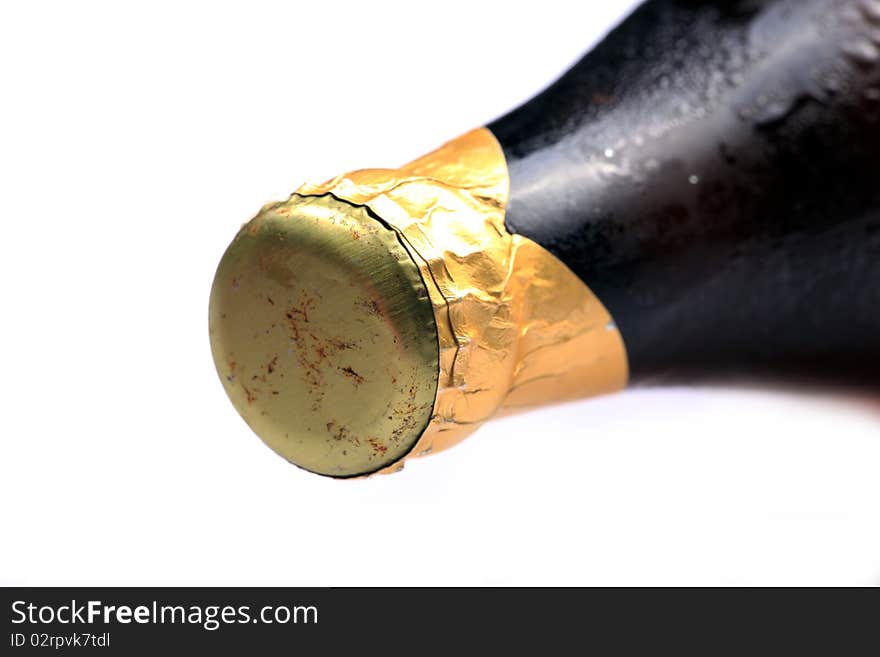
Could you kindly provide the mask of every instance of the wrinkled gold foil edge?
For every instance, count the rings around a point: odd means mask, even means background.
[[[378,472],[400,471],[406,458],[440,451],[460,442],[493,416],[528,407],[615,392],[627,386],[628,364],[624,342],[608,311],[588,287],[566,265],[534,241],[506,230],[504,214],[509,192],[509,177],[503,151],[492,133],[484,127],[465,134],[399,169],[369,169],[343,174],[321,184],[303,184],[295,193],[301,196],[329,195],[368,208],[395,230],[423,276],[434,311],[440,351],[440,371],[436,399],[429,424],[406,456]]]

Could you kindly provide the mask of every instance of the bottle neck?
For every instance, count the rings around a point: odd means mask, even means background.
[[[587,283],[612,314],[626,342],[632,380],[709,377],[735,372],[809,372],[875,379],[880,371],[880,201],[880,19],[874,2],[789,1],[692,3],[681,0],[653,0],[645,4],[544,93],[489,126],[504,150],[512,180],[506,225],[549,249]]]

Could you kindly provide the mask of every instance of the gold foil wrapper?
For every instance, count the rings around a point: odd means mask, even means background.
[[[354,204],[366,206],[395,230],[422,273],[434,311],[440,348],[440,378],[431,420],[410,455],[422,455],[454,445],[496,414],[542,404],[618,391],[627,384],[628,370],[625,346],[611,316],[585,283],[554,256],[533,241],[507,231],[503,220],[509,189],[507,168],[501,147],[489,130],[481,127],[398,169],[368,169],[345,174],[321,184],[305,184],[295,192],[302,196],[329,194]],[[383,471],[399,470],[401,460]]]

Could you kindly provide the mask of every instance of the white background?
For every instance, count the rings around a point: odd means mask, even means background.
[[[0,217],[2,221],[0,379],[0,583],[124,585],[599,584],[880,584],[880,400],[752,390],[688,389],[639,390],[495,421],[449,452],[412,463],[400,474],[344,483],[310,475],[284,463],[251,434],[228,402],[214,371],[207,338],[207,298],[216,263],[238,227],[269,199],[283,197],[302,182],[365,166],[395,166],[501,114],[548,84],[634,4],[628,1],[568,3],[530,3],[237,3],[7,2],[0,11]]]

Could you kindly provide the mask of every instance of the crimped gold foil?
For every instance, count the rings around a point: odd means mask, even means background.
[[[430,423],[410,454],[423,455],[456,444],[497,413],[545,403],[618,391],[626,385],[628,370],[625,346],[611,316],[587,286],[557,258],[530,239],[507,232],[503,216],[510,186],[503,151],[490,131],[481,127],[398,169],[374,169],[351,172],[320,184],[305,184],[295,192],[302,196],[329,194],[357,205],[365,205],[397,232],[403,244],[420,268],[434,310],[440,349],[440,378]],[[399,461],[383,471],[399,470]]]

